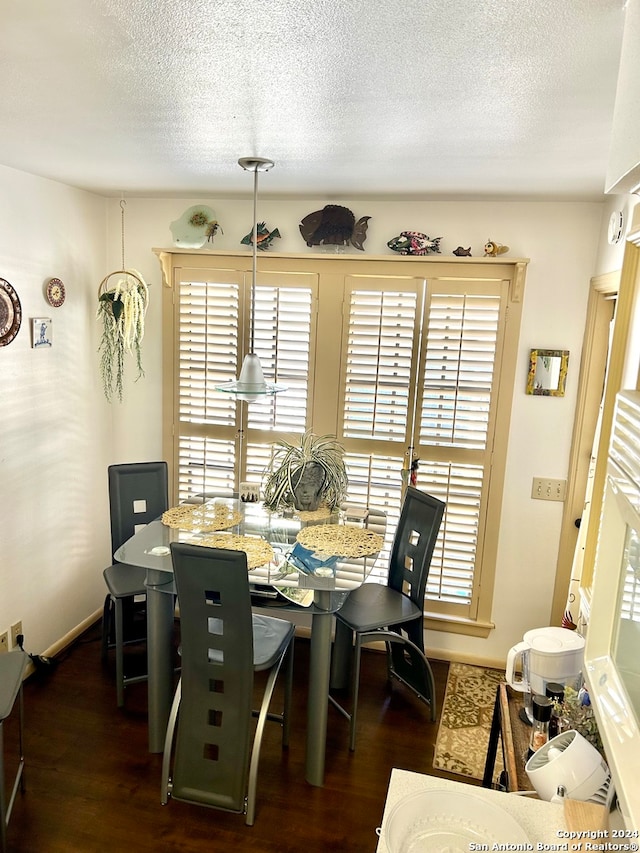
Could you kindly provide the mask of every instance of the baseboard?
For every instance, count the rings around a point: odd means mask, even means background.
[[[427,649],[426,654],[429,659],[446,661],[450,663],[459,663],[501,670],[505,670],[505,659],[500,659],[490,658],[473,655],[463,654],[444,649]]]
[[[429,659],[460,663],[498,669],[504,669],[506,661],[470,655],[461,654],[444,649],[427,649],[426,654]],[[63,651],[89,628],[102,618],[103,609],[100,608],[93,613],[47,649],[43,654],[48,657],[54,657]],[[306,625],[296,624],[296,635],[302,638],[309,639],[311,634],[310,627]],[[385,652],[386,648],[383,642],[369,644],[366,648],[380,652]],[[30,662],[25,673],[25,678],[36,670]]]

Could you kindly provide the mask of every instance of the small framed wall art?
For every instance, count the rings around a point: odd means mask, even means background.
[[[38,349],[48,348],[52,346],[52,320],[49,318],[32,318],[32,347]]]

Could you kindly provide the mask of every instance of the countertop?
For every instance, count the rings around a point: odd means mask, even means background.
[[[517,821],[527,834],[534,850],[538,841],[550,845],[559,845],[554,849],[562,849],[561,845],[569,839],[561,835],[566,829],[563,804],[546,802],[533,797],[487,789],[445,779],[394,768],[391,774],[376,853],[398,853],[389,849],[384,838],[385,824],[392,809],[403,797],[424,790],[442,790],[461,793],[491,802],[508,813]],[[428,853],[439,853],[435,849]]]

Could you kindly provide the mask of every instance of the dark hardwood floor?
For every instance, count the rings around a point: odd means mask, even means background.
[[[125,710],[117,710],[112,669],[100,666],[99,624],[95,626],[61,656],[49,674],[29,677],[24,688],[25,716],[26,791],[17,797],[8,830],[9,849],[15,853],[71,853],[138,851],[260,851],[264,853],[310,853],[333,850],[343,853],[373,853],[377,844],[376,827],[380,825],[390,773],[393,767],[455,778],[432,770],[432,758],[439,723],[430,723],[428,709],[399,684],[387,684],[384,654],[364,651],[356,753],[348,751],[348,722],[330,706],[325,787],[312,787],[304,779],[305,731],[309,645],[306,639],[296,638],[293,730],[289,750],[281,751],[279,726],[267,725],[261,758],[255,826],[247,827],[242,816],[173,801],[160,805],[161,756],[147,753],[146,684],[127,687]],[[12,750],[18,734],[16,710],[5,725],[8,773],[13,769]],[[442,706],[448,663],[433,661],[439,710]]]

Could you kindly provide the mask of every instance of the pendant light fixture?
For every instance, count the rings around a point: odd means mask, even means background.
[[[253,328],[254,322],[257,273],[257,216],[258,172],[267,171],[274,166],[274,162],[268,159],[256,157],[245,157],[238,160],[238,164],[244,169],[254,174],[253,199],[252,271],[251,290],[250,349],[244,359],[238,379],[215,386],[217,390],[235,395],[238,400],[249,402],[256,401],[285,390],[286,386],[280,384],[266,383],[259,357],[253,352],[254,336]]]

